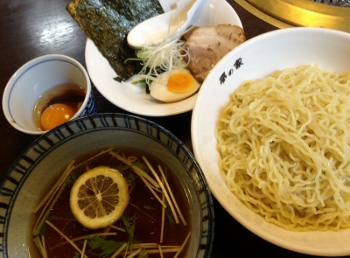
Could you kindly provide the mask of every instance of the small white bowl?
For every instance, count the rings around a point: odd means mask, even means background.
[[[318,64],[321,68],[341,72],[350,72],[350,34],[333,30],[308,27],[310,28],[296,28],[277,30],[251,39],[239,46],[222,59],[213,69],[201,87],[192,115],[192,140],[195,156],[201,166],[213,194],[225,209],[239,222],[249,230],[264,239],[278,246],[298,252],[307,254],[323,256],[331,256],[350,255],[350,229],[335,231],[292,232],[266,222],[263,218],[250,210],[235,197],[229,190],[225,182],[225,175],[221,174],[218,164],[220,157],[216,149],[216,141],[214,133],[220,111],[229,101],[229,97],[244,81],[262,78],[277,70],[304,65]]]
[[[54,54],[49,54],[34,59],[21,66],[12,76],[4,89],[2,105],[4,114],[9,123],[16,129],[27,134],[44,134],[46,131],[38,129],[34,122],[34,109],[35,105],[41,96],[50,89],[58,85],[66,83],[73,83],[78,85],[86,91],[86,96],[80,108],[72,119],[90,114],[97,113],[89,77],[84,67],[79,62],[72,58],[64,55]]]

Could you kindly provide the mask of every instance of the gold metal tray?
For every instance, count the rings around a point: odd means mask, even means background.
[[[297,26],[322,27],[335,29],[347,32],[350,32],[350,8],[316,3],[310,0],[237,0],[233,0],[245,9],[254,15],[268,23],[279,28],[283,28]]]

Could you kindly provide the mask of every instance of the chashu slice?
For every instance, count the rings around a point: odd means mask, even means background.
[[[196,28],[183,37],[185,38],[189,54],[189,62],[188,67],[192,74],[199,83],[203,82],[207,75],[217,62],[230,51],[240,44],[244,42],[246,39],[243,29],[235,25],[225,24],[221,24],[214,27],[208,27],[210,26]]]

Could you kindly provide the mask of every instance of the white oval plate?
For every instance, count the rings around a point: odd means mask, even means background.
[[[350,72],[350,34],[333,30],[316,28],[292,28],[279,30],[264,34],[247,41],[236,48],[228,54],[216,65],[203,83],[193,110],[191,130],[193,148],[195,156],[205,175],[212,193],[229,214],[249,230],[267,241],[284,248],[302,253],[321,256],[333,256],[350,255],[350,229],[335,231],[324,231],[292,232],[267,222],[260,216],[249,209],[232,194],[226,184],[226,177],[220,170],[218,164],[220,157],[215,146],[217,142],[214,133],[220,111],[229,101],[230,95],[241,85],[243,81],[262,78],[277,70],[304,65],[318,64],[321,68],[341,72]]]
[[[172,103],[163,103],[155,100],[145,93],[145,89],[130,83],[120,83],[114,80],[117,75],[106,60],[99,51],[92,40],[88,39],[86,44],[85,55],[86,64],[89,75],[93,83],[100,93],[109,101],[113,104],[125,110],[136,114],[150,116],[167,116],[179,114],[192,110],[198,94],[196,94],[184,100]],[[242,27],[242,23],[233,8],[224,0],[207,0],[206,6],[203,9],[199,19],[196,25],[200,26],[224,24],[232,24]],[[161,5],[165,11],[169,11],[176,0],[160,0]]]

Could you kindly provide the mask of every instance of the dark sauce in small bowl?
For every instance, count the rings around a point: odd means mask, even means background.
[[[86,95],[86,91],[80,86],[75,84],[69,83],[64,83],[66,84],[61,84],[54,87],[43,94],[40,97],[35,105],[33,113],[33,118],[35,126],[40,130],[44,130],[41,124],[41,117],[44,110],[51,105],[56,104],[63,104],[67,105],[70,109],[74,111],[74,114],[79,110],[84,100]]]

